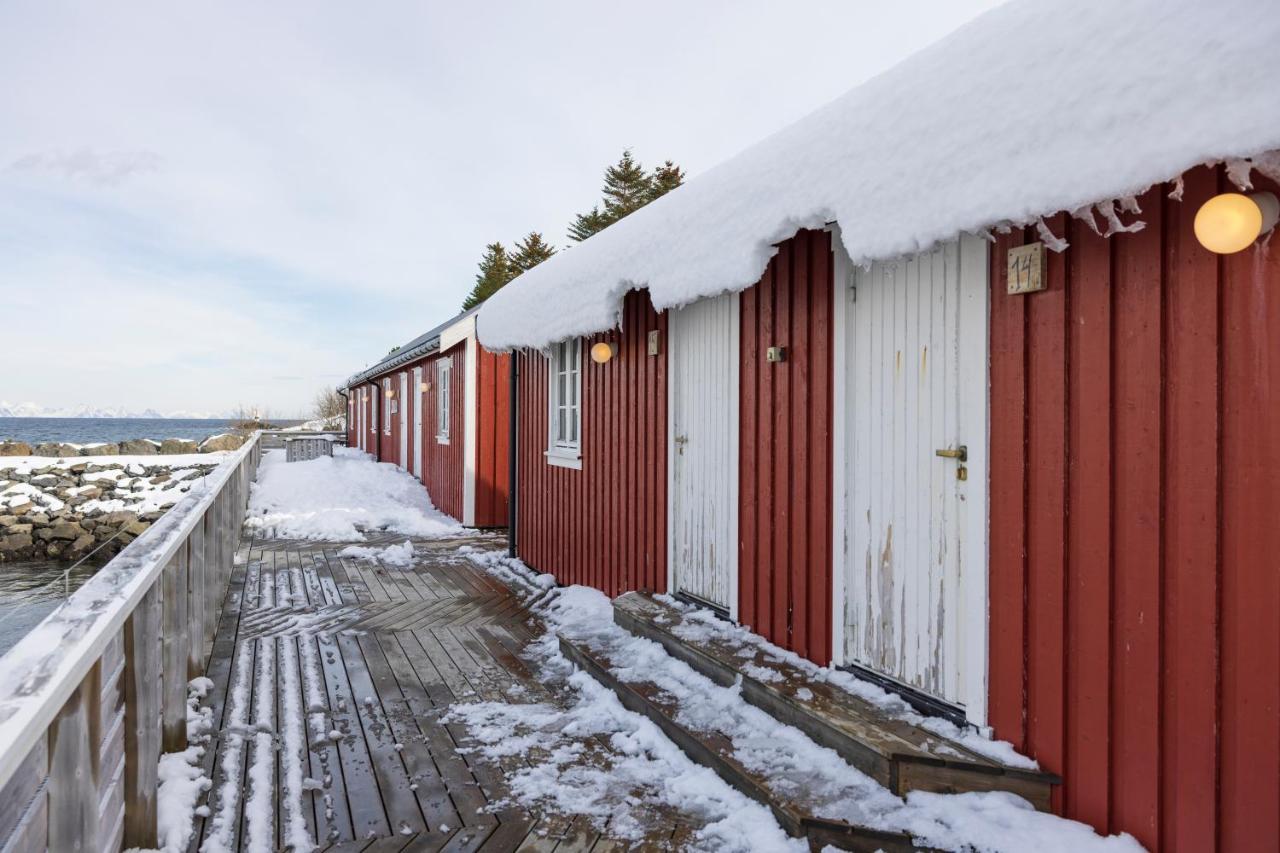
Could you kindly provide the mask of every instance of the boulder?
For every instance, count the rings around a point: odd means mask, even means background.
[[[40,488],[49,488],[59,485],[60,479],[56,474],[41,474],[31,478],[29,483]]]
[[[127,511],[121,510],[108,513],[101,516],[96,519],[99,525],[115,528],[118,528],[129,524],[137,520],[137,514]]]
[[[33,530],[33,524],[13,524],[4,531],[8,535],[31,534]]]
[[[120,451],[118,445],[111,443],[101,443],[82,446],[80,449],[80,456],[110,456],[119,455]]]
[[[32,524],[38,527],[47,525],[51,522],[48,515],[42,512],[33,512],[25,516],[25,522]]]
[[[162,442],[159,449],[159,453],[163,455],[192,454],[199,452],[199,445],[194,440],[173,438],[168,438]]]
[[[28,456],[33,455],[33,449],[31,445],[25,442],[9,440],[0,441],[0,456]]]
[[[17,523],[19,522],[15,515],[10,515],[6,514],[4,515],[0,515],[0,528],[5,528]]]
[[[32,547],[33,543],[32,537],[28,534],[11,534],[0,539],[0,553],[6,553],[13,554],[17,552],[24,551]]]
[[[247,436],[232,434],[224,434],[206,438],[199,446],[199,451],[203,453],[222,451],[231,451],[239,449],[247,440]]]
[[[159,445],[155,442],[147,439],[135,439],[124,441],[119,443],[118,447],[120,455],[156,455],[159,449]]]
[[[43,537],[47,532],[47,538],[54,540],[71,541],[76,539],[83,535],[84,531],[77,522],[66,521],[59,521],[41,531],[40,535]]]
[[[79,456],[79,448],[74,445],[57,442],[48,442],[37,445],[32,455],[48,457],[58,457],[58,458],[75,456]]]
[[[23,516],[33,509],[33,505],[29,500],[15,504],[11,503],[8,508],[8,513],[17,516]]]
[[[82,555],[88,552],[93,546],[95,542],[95,537],[91,534],[87,533],[75,539],[65,552],[68,557]]]

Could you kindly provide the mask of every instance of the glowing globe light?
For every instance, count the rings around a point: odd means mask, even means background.
[[[1275,225],[1278,208],[1276,197],[1270,193],[1259,193],[1250,196],[1238,193],[1223,193],[1211,198],[1202,205],[1195,216],[1194,231],[1197,239],[1206,249],[1219,254],[1232,254],[1248,248],[1261,234]]]
[[[616,354],[617,350],[616,344],[602,341],[594,344],[590,350],[590,356],[593,362],[600,364],[604,364],[611,360]]]

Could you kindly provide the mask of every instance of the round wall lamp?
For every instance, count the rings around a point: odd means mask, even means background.
[[[430,383],[424,381],[420,383],[420,391],[424,393],[430,391]]]
[[[600,364],[604,364],[608,362],[617,355],[617,343],[600,341],[594,344],[590,350],[590,356],[593,362]]]
[[[1211,198],[1202,205],[1196,214],[1193,227],[1196,238],[1209,251],[1220,254],[1232,254],[1246,249],[1261,235],[1271,230],[1280,218],[1280,200],[1269,191],[1247,195],[1236,193],[1222,193]]]

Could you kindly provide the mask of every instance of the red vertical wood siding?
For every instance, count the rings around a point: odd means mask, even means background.
[[[780,246],[760,282],[741,294],[741,353],[739,535],[739,620],[773,642],[825,666],[831,658],[832,508],[832,261],[830,233],[803,230]],[[772,346],[786,347],[786,361],[766,363],[766,349]]]
[[[554,575],[560,583],[590,585],[613,597],[632,588],[661,592],[666,590],[666,443],[667,409],[666,315],[654,312],[646,292],[634,291],[625,296],[621,329],[584,339],[582,371],[582,470],[550,466],[544,455],[548,445],[548,363],[544,355],[528,351],[517,354],[519,415],[518,454],[517,547],[519,556],[532,567]],[[608,339],[618,344],[618,356],[599,366],[586,355],[592,343]],[[657,330],[663,342],[658,356],[647,356],[647,334]]]
[[[1105,831],[1129,831],[1153,851],[1274,851],[1280,840],[1280,463],[1280,254],[1263,246],[1220,258],[1201,248],[1191,231],[1195,211],[1213,193],[1231,189],[1220,169],[1188,171],[1182,202],[1168,198],[1172,185],[1157,187],[1139,199],[1145,230],[1103,239],[1078,220],[1057,217],[1049,226],[1071,242],[1066,253],[1050,255],[1047,292],[1018,297],[1005,293],[1006,249],[1036,238],[1032,229],[997,238],[991,264],[990,720],[995,731],[1065,778],[1054,806]],[[1255,176],[1262,189],[1278,187]]]
[[[379,413],[379,419],[377,439],[381,450],[380,461],[397,465],[399,456],[399,412],[388,415],[386,380],[390,380],[390,388],[396,395],[393,399],[399,404],[399,388],[398,371],[384,376],[379,376],[376,380],[378,388],[376,405]]]
[[[424,381],[429,382],[432,388],[423,396],[423,482],[435,507],[455,519],[461,520],[463,515],[463,496],[465,397],[465,341],[442,353],[438,353],[423,362]],[[436,365],[442,359],[451,359],[450,378],[450,417],[449,444],[438,443],[438,395],[440,390]]]
[[[475,403],[476,439],[475,510],[474,524],[478,527],[503,527],[507,526],[509,483],[509,449],[510,373],[511,355],[492,353],[478,345],[477,390]]]

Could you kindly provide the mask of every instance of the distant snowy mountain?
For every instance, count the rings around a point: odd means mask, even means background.
[[[223,419],[233,417],[229,412],[220,413],[177,411],[166,414],[149,408],[139,412],[122,408],[98,407],[83,405],[63,408],[42,406],[33,402],[25,402],[14,404],[0,400],[0,417],[67,418],[127,418],[150,419],[177,419],[181,418],[202,419]]]

